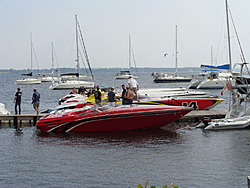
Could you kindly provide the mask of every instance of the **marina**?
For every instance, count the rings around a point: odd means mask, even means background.
[[[0,83],[1,92],[0,103],[0,149],[1,169],[0,180],[2,188],[17,187],[34,187],[39,188],[54,187],[114,188],[171,187],[175,188],[246,187],[250,188],[250,142],[250,73],[248,61],[249,49],[249,1],[242,2],[229,0],[200,2],[152,1],[105,1],[105,3],[88,1],[73,3],[64,1],[59,4],[53,1],[47,2],[14,2],[2,1],[2,28]]]
[[[243,156],[249,156],[248,149],[249,129],[217,132],[211,133],[195,127],[204,116],[208,116],[221,119],[226,113],[229,103],[229,92],[225,92],[223,96],[220,95],[221,90],[210,90],[208,94],[221,96],[224,100],[220,104],[211,109],[197,112],[193,111],[171,124],[173,132],[168,129],[145,131],[120,132],[112,133],[105,132],[95,133],[69,133],[65,134],[41,133],[34,125],[36,115],[31,103],[31,95],[35,86],[41,94],[41,103],[40,110],[50,108],[58,104],[59,99],[70,92],[66,90],[49,90],[50,83],[44,82],[38,85],[24,85],[20,88],[23,93],[22,100],[22,115],[14,115],[13,97],[17,86],[12,83],[19,74],[0,74],[5,93],[3,95],[4,107],[10,111],[10,115],[5,117],[12,117],[1,124],[1,142],[5,150],[0,154],[4,157],[6,164],[2,167],[5,169],[4,173],[9,176],[15,175],[14,171],[18,171],[22,180],[18,179],[12,183],[16,185],[22,182],[31,186],[40,184],[45,181],[34,181],[32,185],[25,179],[34,174],[39,175],[43,172],[48,172],[42,176],[44,180],[52,178],[48,174],[53,173],[54,179],[53,184],[60,186],[66,185],[57,180],[59,176],[67,176],[66,181],[69,186],[78,187],[83,183],[87,187],[111,187],[119,187],[121,181],[126,182],[123,187],[134,187],[146,180],[159,186],[171,181],[180,187],[187,185],[195,187],[213,186],[215,184],[222,186],[227,182],[229,186],[241,184],[244,188],[247,184],[246,178],[249,174],[248,158]],[[154,83],[150,74],[151,70],[140,71],[138,82],[141,88],[148,89],[152,87],[159,91],[163,88],[185,88],[189,83],[174,84]],[[117,70],[109,71],[93,70],[96,78],[96,83],[102,86],[114,86],[118,94],[121,85],[126,84],[128,80],[115,80],[113,76]],[[24,118],[16,122],[21,126],[22,132],[15,131],[14,118]],[[27,165],[21,165],[21,169],[33,169],[24,173],[19,167],[23,160]],[[78,174],[82,174],[82,180],[77,180]],[[61,171],[60,175],[54,175],[55,171]],[[38,165],[42,161],[48,165]],[[110,180],[106,185],[104,178]],[[52,183],[46,183],[50,188]],[[104,77],[108,72],[109,77]],[[101,168],[104,173],[99,173]],[[240,172],[237,170],[240,164]],[[8,177],[6,181],[12,181]],[[52,159],[51,155],[57,157]],[[39,114],[38,118],[44,115]],[[42,156],[37,158],[37,154]],[[66,162],[70,158],[70,163]],[[35,166],[31,167],[33,162]],[[126,166],[125,170],[122,166]]]

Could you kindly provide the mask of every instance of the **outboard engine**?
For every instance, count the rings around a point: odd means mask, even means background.
[[[204,117],[203,122],[206,128],[208,126],[211,121],[211,118],[209,117]]]
[[[204,128],[208,126],[211,121],[211,118],[209,117],[204,117],[202,122],[197,125],[196,128]]]

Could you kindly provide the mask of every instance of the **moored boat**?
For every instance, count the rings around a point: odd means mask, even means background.
[[[164,126],[178,119],[194,109],[193,108],[187,107],[175,107],[171,106],[151,105],[128,105],[116,107],[112,107],[108,105],[103,106],[99,106],[95,105],[92,108],[61,113],[50,114],[40,119],[36,124],[38,129],[44,132],[73,132],[96,131],[125,131],[145,129],[150,129],[159,128]]]
[[[139,76],[137,72],[136,64],[133,51],[132,46],[130,35],[129,36],[129,68],[130,70],[124,70],[123,70],[118,73],[116,73],[114,78],[117,79],[129,79],[127,78],[131,77],[135,79],[137,79]],[[131,71],[130,73],[131,68],[131,60],[133,56],[133,60],[136,72],[136,76],[135,74],[131,74]]]
[[[184,96],[182,97],[175,97],[157,98],[153,98],[143,99],[139,101],[135,100],[134,99],[133,104],[142,105],[161,105],[180,106],[186,106],[191,107],[195,110],[208,110],[214,107],[223,101],[225,100],[215,96],[194,96],[196,97],[190,96]]]
[[[34,47],[32,41],[32,35],[30,32],[31,51],[31,72],[26,74],[20,74],[27,77],[24,77],[26,78],[16,80],[15,83],[17,85],[28,85],[37,84],[41,84],[41,80],[34,78],[32,78],[33,72],[32,73],[33,67],[33,55]]]
[[[241,54],[243,62],[241,63],[237,63],[240,67],[240,74],[229,79],[222,91],[222,92],[226,90],[230,90],[231,98],[229,109],[224,119],[216,119],[210,120],[207,118],[202,121],[197,127],[200,128],[204,128],[207,130],[217,130],[238,129],[242,129],[250,126],[250,100],[249,98],[250,94],[249,81],[249,77],[250,73],[242,50],[241,49]],[[229,62],[231,66],[231,56],[229,31],[228,18],[228,5],[226,0],[226,8],[228,36],[228,40]],[[237,35],[238,43],[239,41],[238,37]],[[248,75],[243,75],[246,73]],[[241,46],[239,42],[240,48]]]
[[[28,85],[37,84],[41,84],[41,80],[34,78],[22,78],[24,79],[16,80],[15,83],[17,85]]]
[[[69,80],[65,80],[67,81],[61,81],[53,83],[51,84],[53,85],[49,86],[49,89],[54,90],[67,90],[71,89],[75,87],[77,90],[82,84],[85,88],[89,89],[94,87],[94,82],[82,81],[74,80],[76,81],[72,80],[73,81]]]
[[[129,72],[131,71],[120,71],[120,72],[115,74],[115,79],[129,79],[127,78],[131,77],[135,79],[139,77],[137,75],[133,75]]]
[[[4,104],[2,103],[0,103],[0,115],[7,115],[11,113],[6,109]]]
[[[191,80],[191,78],[184,76],[179,76],[178,73],[178,68],[177,64],[178,56],[177,58],[178,53],[177,48],[177,24],[175,28],[176,37],[175,54],[175,72],[173,73],[164,73],[154,72],[151,74],[154,78],[154,82],[157,83],[165,83],[182,82],[190,82]],[[168,56],[166,55],[168,54],[164,54],[164,57]]]

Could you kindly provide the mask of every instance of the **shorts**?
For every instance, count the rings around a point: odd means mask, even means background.
[[[40,102],[38,100],[37,102],[33,102],[33,108],[39,108],[39,106]]]
[[[133,86],[132,91],[134,94],[137,94],[137,89],[138,88],[134,87]]]
[[[126,104],[132,104],[133,100],[134,99],[127,99],[126,103],[127,102]]]

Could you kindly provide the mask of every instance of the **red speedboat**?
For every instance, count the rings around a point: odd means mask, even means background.
[[[44,132],[71,132],[94,131],[124,131],[144,129],[148,129],[159,128],[168,124],[178,119],[194,109],[190,107],[173,106],[151,105],[128,105],[116,107],[112,107],[107,105],[98,107],[96,105],[89,109],[77,110],[69,112],[61,113],[50,114],[40,119],[36,124],[37,128]]]
[[[225,100],[215,96],[184,96],[182,97],[169,97],[155,98],[151,98],[143,99],[139,101],[134,100],[133,103],[133,104],[142,105],[162,105],[181,106],[191,107],[195,110],[208,110],[219,104],[221,102]]]

